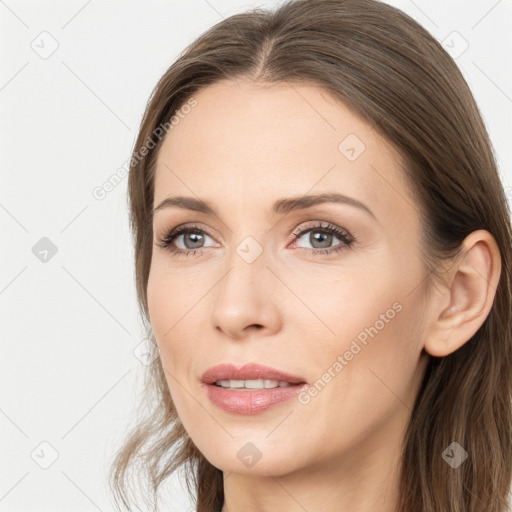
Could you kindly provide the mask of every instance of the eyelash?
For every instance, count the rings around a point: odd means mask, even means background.
[[[326,254],[335,253],[345,249],[349,248],[355,239],[349,232],[330,223],[324,225],[319,223],[305,227],[297,232],[292,233],[295,241],[305,234],[312,231],[318,231],[334,235],[342,242],[333,247],[325,249],[314,249],[303,247],[295,248],[300,252],[304,252],[308,254]],[[174,244],[175,239],[183,234],[195,233],[204,234],[211,236],[208,232],[196,225],[189,225],[175,228],[163,236],[159,241],[158,246],[178,256],[183,256],[194,255],[202,253],[203,248],[185,250],[176,248]]]

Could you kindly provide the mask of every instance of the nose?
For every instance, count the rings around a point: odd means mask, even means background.
[[[213,291],[213,309],[211,315],[211,321],[214,329],[222,332],[225,336],[237,340],[241,340],[256,333],[261,336],[267,336],[279,330],[281,318],[278,287],[279,283],[274,274],[267,266],[267,261],[264,251],[255,261],[249,262],[240,257],[235,251],[229,261],[230,266]]]

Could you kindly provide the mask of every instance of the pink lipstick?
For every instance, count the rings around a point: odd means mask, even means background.
[[[245,415],[253,415],[263,412],[273,405],[296,397],[307,383],[303,378],[266,366],[250,363],[238,368],[232,364],[223,364],[212,367],[204,373],[201,380],[207,387],[208,397],[212,403],[227,412]]]

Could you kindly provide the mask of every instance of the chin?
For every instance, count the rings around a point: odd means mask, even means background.
[[[229,444],[226,443],[224,452],[210,453],[202,452],[206,459],[215,467],[226,473],[233,473],[247,475],[267,477],[272,476],[276,477],[288,474],[298,469],[298,462],[296,457],[297,449],[292,453],[287,453],[283,450],[280,451],[270,447],[263,442],[258,444],[258,439],[254,442],[250,441],[242,441]]]

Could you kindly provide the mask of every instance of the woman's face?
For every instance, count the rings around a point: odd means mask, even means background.
[[[213,213],[192,208],[192,203],[163,207],[154,213],[154,243],[148,286],[150,317],[172,398],[180,418],[192,441],[214,466],[233,473],[283,475],[295,471],[358,462],[395,452],[418,389],[426,360],[422,345],[425,270],[420,259],[418,210],[403,181],[398,154],[373,128],[317,87],[302,85],[261,86],[223,81],[196,93],[196,102],[166,136],[158,156],[155,180],[154,208],[167,198],[184,197],[207,203]],[[230,389],[203,382],[205,372],[216,365],[231,364],[238,368],[248,363],[263,365],[296,377],[302,384],[275,386],[276,375],[261,373],[235,375],[210,375],[210,379],[225,380]],[[177,226],[192,228],[172,238],[169,249],[157,245]],[[347,196],[347,202],[308,200],[323,194]],[[235,388],[258,386],[257,376],[267,377],[267,389],[253,390]]]

